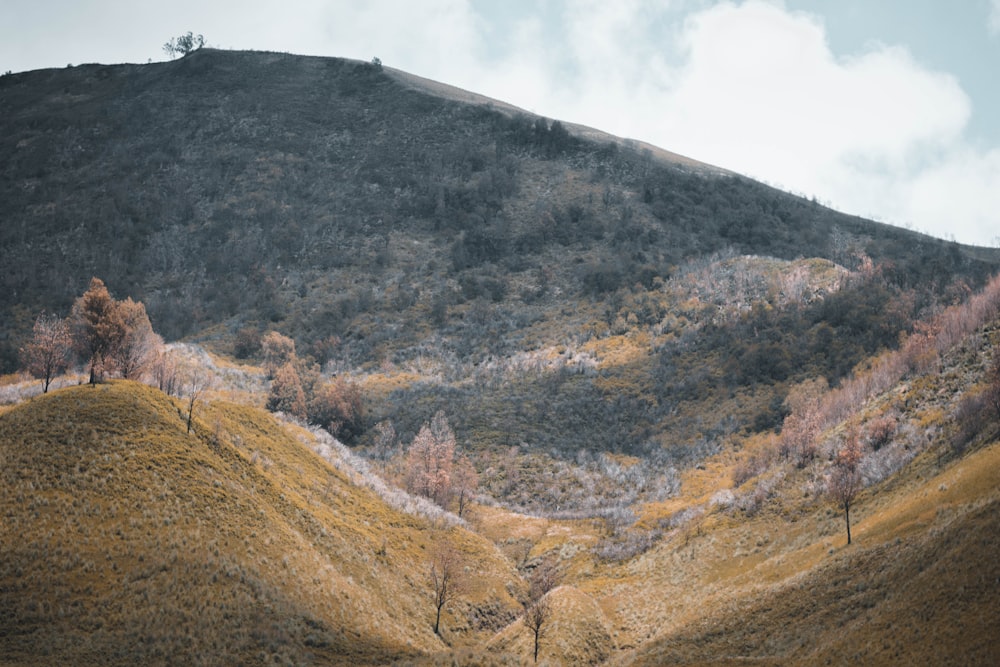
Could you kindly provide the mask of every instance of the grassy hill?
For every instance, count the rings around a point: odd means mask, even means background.
[[[133,383],[117,382],[110,385],[68,388],[31,400],[0,415],[0,503],[4,508],[2,532],[0,663],[9,664],[174,664],[181,659],[201,664],[254,664],[291,663],[382,664],[392,658],[444,650],[447,646],[434,634],[429,575],[430,551],[436,542],[451,541],[461,553],[476,585],[445,618],[445,636],[460,645],[477,637],[465,614],[483,604],[508,615],[516,605],[510,594],[520,585],[517,573],[491,544],[459,527],[450,528],[391,509],[376,494],[357,486],[263,412],[217,401],[201,413],[196,434],[188,435],[177,403],[155,390]]]
[[[183,404],[139,383],[125,382],[63,388],[4,409],[0,416],[2,534],[0,661],[6,664],[168,664],[183,660],[206,664],[520,664],[529,659],[533,641],[517,614],[526,579],[544,558],[557,563],[561,585],[548,594],[552,615],[539,645],[541,664],[814,664],[818,662],[884,664],[931,659],[936,664],[993,665],[1000,654],[995,627],[1000,575],[996,561],[1000,492],[1000,421],[980,414],[974,431],[963,426],[962,405],[979,393],[1000,341],[995,297],[988,308],[977,300],[948,312],[964,316],[971,308],[991,317],[943,347],[937,362],[877,388],[858,370],[851,381],[871,387],[863,401],[817,436],[820,455],[808,460],[778,456],[748,478],[737,470],[781,438],[760,436],[737,442],[679,474],[677,490],[664,500],[633,502],[630,517],[570,518],[519,515],[501,507],[476,505],[465,528],[440,513],[404,513],[378,495],[315,434],[250,407],[216,398],[197,410],[194,433],[187,434]],[[879,450],[865,450],[866,486],[854,504],[854,544],[846,546],[842,512],[823,493],[832,450],[850,428],[865,429],[892,410],[898,427]],[[442,638],[434,635],[429,569],[435,548],[448,541],[462,556],[465,588],[444,610]],[[641,466],[642,460],[620,457],[620,467]]]

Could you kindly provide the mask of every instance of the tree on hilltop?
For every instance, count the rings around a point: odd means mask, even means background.
[[[536,566],[529,580],[529,588],[528,595],[523,603],[524,609],[523,623],[533,634],[533,661],[537,664],[540,642],[544,635],[544,628],[551,616],[552,611],[551,600],[547,594],[558,585],[559,573],[557,568],[552,560],[546,560]]]
[[[102,280],[94,277],[85,293],[74,302],[71,315],[74,343],[78,352],[87,359],[90,367],[90,384],[95,385],[114,366],[112,352],[125,336],[126,326],[122,313]]]
[[[36,320],[31,341],[20,349],[21,362],[24,369],[34,377],[44,381],[43,393],[47,393],[52,379],[66,370],[69,366],[72,348],[72,339],[68,322],[58,316],[42,313]]]
[[[90,364],[90,384],[101,381],[107,373],[117,372],[125,379],[136,379],[148,369],[164,341],[154,332],[143,303],[127,298],[123,301],[117,301],[112,297],[103,281],[94,277],[85,293],[74,302],[70,316],[71,332],[75,349]]]
[[[158,350],[163,346],[163,339],[154,332],[143,303],[134,301],[130,297],[115,304],[124,327],[122,335],[110,352],[120,376],[126,379],[136,379],[150,368]]]
[[[205,39],[202,34],[195,35],[190,31],[183,35],[171,39],[163,45],[163,50],[169,57],[184,56],[205,46]]]

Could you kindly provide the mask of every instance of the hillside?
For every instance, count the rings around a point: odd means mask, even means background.
[[[808,460],[777,454],[748,476],[739,469],[781,441],[765,435],[739,442],[680,473],[674,493],[664,500],[631,504],[631,515],[579,519],[521,515],[499,507],[476,505],[465,529],[439,511],[402,512],[366,487],[364,477],[326,439],[253,408],[216,397],[197,409],[194,434],[186,434],[184,404],[144,385],[124,381],[59,389],[0,411],[0,503],[4,508],[0,570],[0,662],[7,664],[173,664],[180,660],[206,664],[519,664],[529,659],[533,639],[519,617],[519,602],[534,568],[547,559],[559,568],[559,585],[547,595],[551,613],[540,647],[540,664],[886,664],[930,660],[935,664],[992,665],[1000,656],[995,626],[1000,575],[995,554],[1000,533],[1000,420],[994,412],[968,415],[962,408],[981,395],[1000,348],[1000,284],[947,312],[941,320],[964,323],[939,328],[937,360],[890,381],[867,378],[862,370],[827,396],[836,402],[855,385],[866,388],[850,410],[815,437],[820,454]],[[842,511],[823,492],[832,450],[853,427],[865,433],[891,413],[897,427],[879,447],[864,450],[865,483],[853,509],[854,542],[846,546]],[[442,639],[434,635],[429,570],[435,549],[446,541],[462,556],[465,586],[444,611]]]
[[[530,663],[536,638],[521,617],[525,605],[547,612],[538,664],[997,664],[1000,525],[1000,249],[966,247],[840,213],[684,156],[557,121],[380,65],[330,58],[202,49],[173,62],[145,65],[87,65],[0,77],[0,313],[0,664],[297,664],[506,665]],[[94,275],[103,279],[115,298],[142,301],[155,330],[171,342],[157,363],[173,363],[169,393],[204,391],[187,430],[187,401],[136,382],[116,379],[85,387],[81,361],[47,393],[18,369],[17,353],[40,312],[64,316]],[[345,442],[262,407],[304,415],[269,394],[280,384],[352,405]],[[418,433],[428,424],[446,467],[427,471],[447,492],[408,496]],[[456,577],[436,631],[435,587],[446,569]],[[468,487],[449,486],[461,462]],[[339,433],[343,410],[321,424]],[[279,366],[266,340],[285,346]]]
[[[564,465],[580,452],[626,454],[682,466],[698,461],[736,433],[765,431],[780,425],[788,392],[805,379],[821,376],[834,386],[868,356],[895,347],[915,319],[962,298],[1000,267],[998,250],[967,247],[843,214],[691,159],[547,119],[401,72],[343,59],[203,49],[176,61],[149,65],[83,66],[0,76],[0,148],[7,156],[0,181],[0,261],[5,267],[0,298],[0,369],[9,371],[37,313],[65,311],[94,275],[101,277],[119,296],[144,301],[155,329],[170,341],[186,336],[228,356],[255,356],[236,342],[274,330],[289,336],[328,373],[352,376],[363,384],[369,402],[367,427],[389,420],[406,440],[439,409],[446,408],[463,443],[488,454],[503,446],[545,455],[538,466]],[[530,485],[504,492],[520,507],[537,511],[537,490]],[[557,497],[540,509],[578,502]],[[354,444],[372,445],[370,430]]]
[[[199,415],[196,434],[187,435],[179,404],[155,390],[134,383],[118,382],[94,388],[73,387],[31,400],[0,415],[0,505],[5,511],[0,533],[3,556],[0,560],[0,664],[176,664],[182,655],[198,664],[383,664],[391,658],[445,650],[446,646],[432,631],[434,618],[428,571],[434,543],[453,542],[476,584],[444,618],[449,642],[478,641],[466,615],[481,606],[501,616],[513,613],[519,576],[491,544],[465,530],[402,513],[351,481],[260,410],[215,401]]]

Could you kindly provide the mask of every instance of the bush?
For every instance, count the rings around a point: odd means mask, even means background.
[[[363,403],[360,389],[355,385],[339,377],[317,386],[307,407],[307,417],[309,421],[324,428],[336,437],[346,442],[351,442],[363,432]]]

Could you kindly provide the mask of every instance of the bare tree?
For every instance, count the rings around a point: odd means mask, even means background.
[[[156,352],[163,344],[162,338],[154,332],[143,303],[133,301],[130,297],[115,304],[124,328],[121,336],[110,353],[122,378],[135,379],[147,370],[155,358]]]
[[[31,341],[20,349],[21,362],[25,370],[36,378],[42,379],[44,383],[43,393],[47,393],[51,380],[68,368],[72,346],[72,339],[67,321],[55,315],[47,315],[43,313],[36,320]]]
[[[433,589],[436,612],[434,627],[434,632],[440,636],[440,624],[442,608],[463,591],[465,585],[464,570],[461,555],[451,542],[443,539],[438,542],[431,560],[430,576]]]
[[[187,433],[191,432],[193,424],[193,411],[196,403],[213,384],[213,379],[209,371],[192,359],[184,364],[178,373],[180,380],[180,390],[187,399],[188,407],[186,423]]]
[[[160,346],[154,354],[154,358],[151,364],[151,370],[152,380],[160,390],[168,395],[173,395],[180,389],[179,385],[180,381],[178,365],[175,353],[164,346]]]
[[[523,621],[525,625],[533,634],[533,659],[537,664],[540,642],[544,635],[544,629],[551,616],[552,608],[548,593],[558,585],[559,574],[555,564],[550,560],[546,560],[535,567],[529,580],[529,589],[527,598],[524,602],[524,612]]]
[[[465,454],[458,454],[455,458],[452,471],[452,492],[456,496],[458,517],[462,517],[467,503],[475,492],[479,484],[478,474],[470,459]]]
[[[862,457],[861,443],[856,429],[852,429],[848,434],[844,447],[838,452],[828,484],[828,494],[845,510],[845,519],[847,534],[847,545],[851,544],[850,510],[854,500],[862,487],[862,478],[859,465]]]

